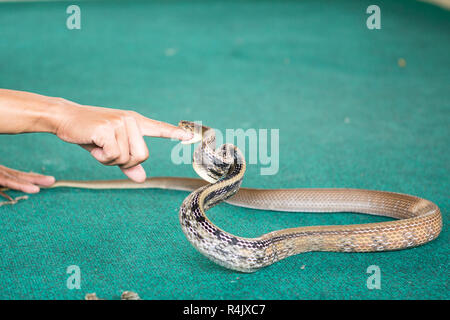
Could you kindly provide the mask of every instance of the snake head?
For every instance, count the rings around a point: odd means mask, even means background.
[[[207,131],[211,130],[211,128],[191,121],[181,120],[178,125],[178,127],[193,134],[193,138],[187,141],[183,141],[180,143],[185,144],[193,144],[199,142],[201,142],[203,137]]]

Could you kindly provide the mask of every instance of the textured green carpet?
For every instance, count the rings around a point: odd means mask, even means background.
[[[216,266],[192,248],[180,230],[177,210],[187,193],[155,190],[91,191],[71,189],[44,191],[17,205],[0,207],[0,299],[82,299],[89,291],[108,299],[118,298],[122,290],[134,290],[147,299],[340,299],[403,299],[450,298],[448,285],[449,241],[448,222],[449,202],[450,26],[450,12],[428,4],[411,1],[377,2],[381,9],[382,30],[369,31],[366,27],[368,1],[286,2],[235,1],[181,3],[177,1],[133,2],[79,2],[82,13],[82,30],[70,31],[65,28],[67,2],[0,3],[0,87],[31,91],[71,99],[84,104],[133,109],[150,117],[174,123],[181,119],[202,120],[205,124],[218,128],[280,128],[280,170],[276,176],[260,176],[259,165],[250,165],[243,185],[250,187],[347,187],[386,190],[416,195],[432,200],[442,209],[445,229],[437,240],[424,246],[404,251],[366,254],[308,253],[289,258],[254,274],[241,274]],[[123,177],[118,169],[100,166],[80,147],[67,144],[46,133],[0,137],[0,163],[14,168],[52,174],[58,179],[110,179]],[[242,236],[253,236],[281,228],[309,225],[375,222],[388,220],[364,215],[281,213],[235,208],[224,204],[210,210],[209,217],[222,228]],[[144,165],[151,176],[196,176],[190,165],[172,165],[170,153],[175,141],[147,138],[151,157]],[[381,290],[367,290],[368,265],[377,265],[382,269]],[[70,265],[81,266],[81,290],[68,290],[66,268]],[[406,67],[398,67],[399,58],[405,59]]]

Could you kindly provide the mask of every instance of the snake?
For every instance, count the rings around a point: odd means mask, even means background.
[[[441,213],[437,205],[428,200],[411,195],[392,192],[360,189],[336,188],[261,189],[240,187],[246,170],[246,163],[243,154],[235,145],[227,143],[216,148],[215,129],[189,121],[180,121],[179,127],[194,134],[192,140],[180,142],[186,144],[199,143],[193,154],[192,166],[201,179],[177,177],[148,177],[144,183],[136,183],[129,180],[95,180],[89,181],[63,180],[57,181],[48,188],[66,187],[92,189],[135,189],[154,188],[189,191],[190,193],[181,204],[179,212],[179,219],[183,233],[195,249],[215,263],[231,270],[248,273],[256,271],[288,257],[306,252],[322,251],[329,252],[374,252],[406,249],[422,245],[437,238],[443,226]],[[275,211],[336,213],[341,212],[358,213],[389,217],[395,220],[365,224],[304,226],[273,231],[254,238],[250,238],[234,235],[218,227],[207,217],[206,211],[222,202],[226,202],[232,205],[254,209]]]

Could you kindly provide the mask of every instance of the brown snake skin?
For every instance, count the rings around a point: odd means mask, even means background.
[[[427,200],[404,194],[356,189],[262,189],[240,188],[234,196],[225,201],[233,205],[257,209],[296,212],[357,212],[392,217],[400,220],[377,223],[354,225],[317,226],[293,228],[272,232],[271,235],[296,234],[304,233],[304,237],[296,237],[283,244],[283,248],[278,256],[277,261],[285,257],[302,252],[313,251],[366,252],[396,250],[418,246],[437,238],[442,228],[442,220],[439,208],[433,203]],[[140,189],[153,188],[186,191],[193,191],[205,186],[206,182],[200,179],[171,177],[148,178],[143,184],[137,184],[128,180],[82,181],[57,181],[53,187],[67,187],[97,189]],[[238,271],[255,271],[254,269]]]

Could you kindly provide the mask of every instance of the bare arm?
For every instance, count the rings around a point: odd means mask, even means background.
[[[145,171],[140,164],[147,159],[149,154],[143,136],[170,138],[182,140],[188,140],[193,136],[178,127],[159,121],[147,118],[133,111],[113,109],[81,105],[64,99],[44,96],[32,93],[4,89],[0,89],[0,134],[15,134],[33,132],[47,132],[55,134],[64,141],[79,145],[90,152],[93,157],[105,165],[117,165],[131,179],[137,182],[143,182],[146,177]],[[17,187],[17,181],[13,184],[10,179],[24,177],[22,173],[11,176],[11,171],[5,172],[5,167],[0,167],[0,185],[28,192]],[[46,185],[55,179],[51,178],[39,178],[35,184]],[[6,172],[11,177],[5,178]],[[28,179],[28,183],[34,183]]]

